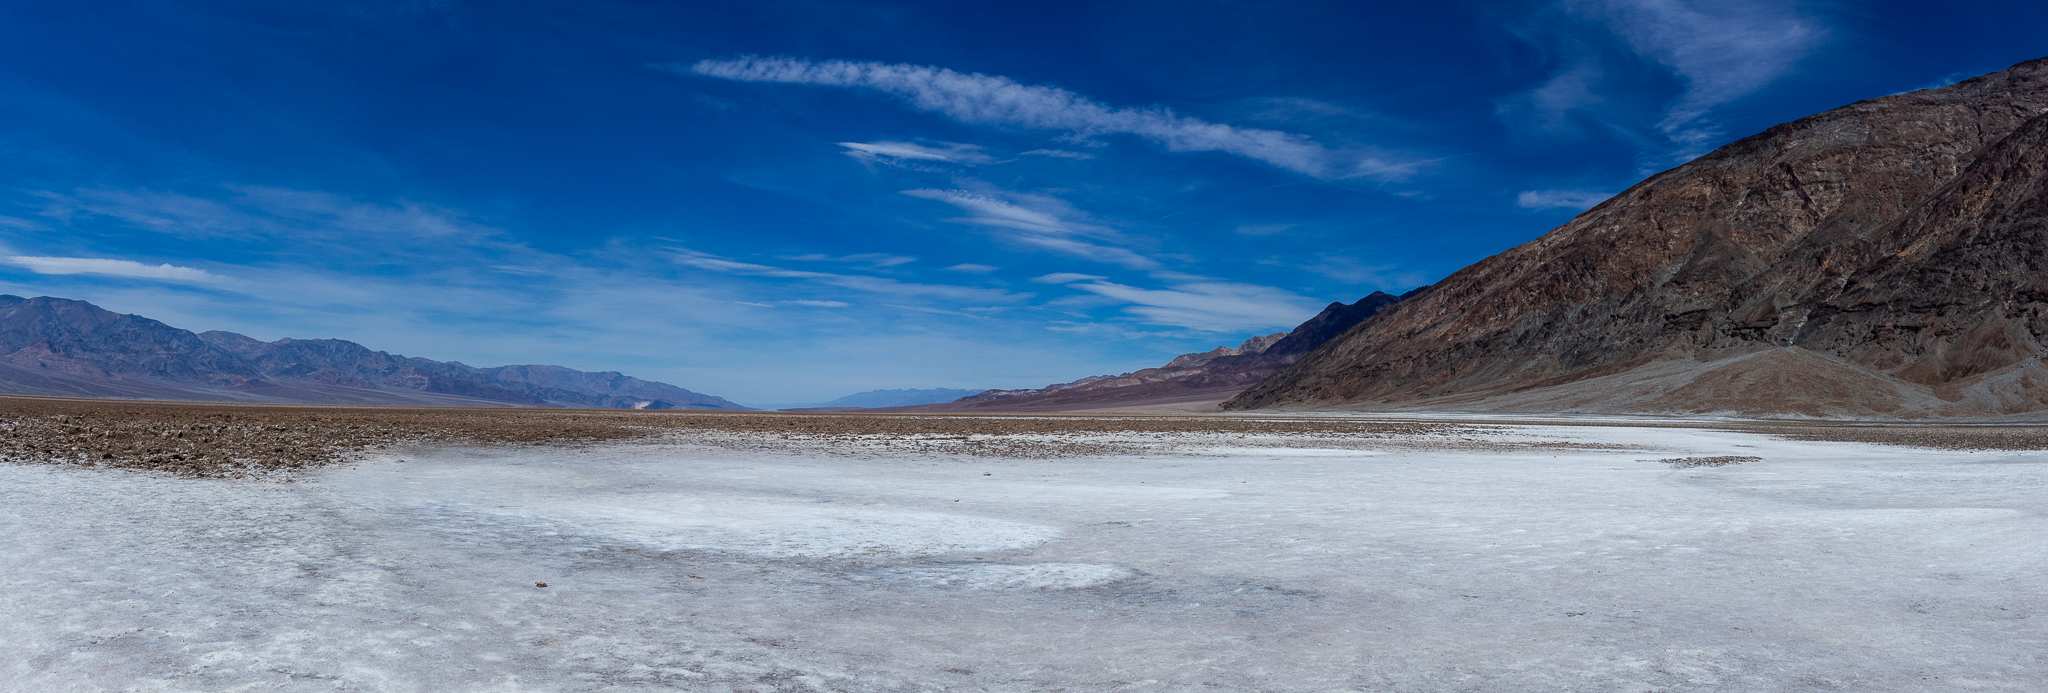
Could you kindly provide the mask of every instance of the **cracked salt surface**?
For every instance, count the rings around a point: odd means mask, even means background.
[[[1724,431],[1523,425],[1477,436],[1501,444],[1569,441],[1617,448],[1341,449],[1304,439],[1294,449],[1226,446],[1204,436],[1149,440],[1143,456],[1045,460],[733,450],[678,445],[432,451],[322,471],[297,484],[177,479],[114,471],[0,464],[0,691],[377,691],[1123,689],[1514,691],[1521,690],[2048,690],[2048,463],[2040,453],[1973,453],[1786,441]],[[1760,461],[1675,470],[1656,459],[1734,455]]]

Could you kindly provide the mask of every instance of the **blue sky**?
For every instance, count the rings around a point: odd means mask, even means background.
[[[1289,328],[1328,302],[1411,288],[1537,236],[1639,178],[1771,125],[1866,98],[1932,86],[2048,55],[2048,7],[2037,3],[1814,3],[1587,0],[1519,3],[1175,2],[986,3],[236,2],[6,2],[0,15],[0,292],[80,298],[196,330],[229,329],[261,338],[342,337],[394,352],[481,365],[544,363],[631,373],[754,404],[817,401],[868,388],[1019,387],[1156,365],[1171,356]]]

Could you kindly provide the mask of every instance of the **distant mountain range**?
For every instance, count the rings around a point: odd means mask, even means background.
[[[1099,375],[1033,389],[983,391],[949,403],[917,407],[926,411],[1057,411],[1214,402],[1236,395],[1385,308],[1425,291],[1424,286],[1397,297],[1378,291],[1352,304],[1332,303],[1320,313],[1290,331],[1249,338],[1236,347],[1220,346],[1210,351],[1179,355],[1163,366],[1119,375]]]
[[[1703,413],[1894,418],[1997,418],[2048,413],[2048,164],[2048,58],[1948,86],[1873,99],[1776,126],[1646,180],[1535,240],[1460,270],[1417,298],[1394,305],[1226,404],[1231,408],[1451,409],[1537,412]]]
[[[262,341],[236,333],[216,331],[197,334],[144,317],[110,312],[83,301],[49,297],[25,298],[0,295],[0,392],[32,395],[217,401],[462,406],[528,406],[651,409],[747,409],[728,400],[613,372],[589,373],[552,365],[519,365],[485,368],[390,354],[338,339]]]
[[[845,410],[913,406],[949,402],[984,391],[982,390],[939,388],[924,389],[886,389],[866,391],[845,396],[827,402],[783,407],[787,410]]]

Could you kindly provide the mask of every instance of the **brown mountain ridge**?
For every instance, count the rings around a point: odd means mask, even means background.
[[[1644,181],[1534,241],[1468,266],[1418,297],[1387,309],[1226,403],[1226,408],[1313,407],[1924,418],[2033,418],[2048,410],[2048,372],[2039,361],[2048,337],[2048,115],[2048,58],[1948,86],[1869,100],[1774,127]]]

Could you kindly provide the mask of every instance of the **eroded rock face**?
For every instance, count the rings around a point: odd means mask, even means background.
[[[1458,271],[1425,294],[1384,311],[1226,404],[1233,409],[1291,405],[1430,406],[1552,408],[1564,402],[1582,410],[1667,411],[1913,416],[2000,415],[2048,409],[2039,358],[2048,328],[2048,234],[2044,234],[2043,169],[2048,166],[2048,58],[1946,87],[1864,101],[1770,129],[1644,181],[1542,237]],[[1800,392],[1729,384],[1783,382],[1792,375],[1843,385]],[[1898,391],[1846,402],[1828,392],[1870,392],[1868,378]],[[1741,365],[1717,363],[1767,350],[1798,351],[1798,358],[1741,359]],[[1801,369],[1779,378],[1754,369]]]

